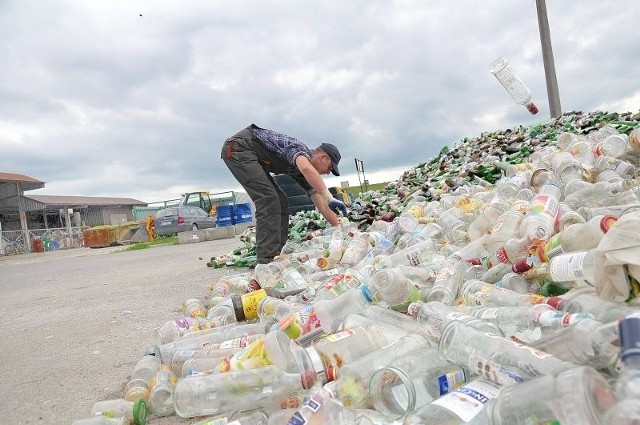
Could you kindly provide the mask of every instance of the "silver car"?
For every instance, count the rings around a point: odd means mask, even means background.
[[[155,234],[161,236],[174,234],[185,231],[203,229],[216,227],[216,217],[209,216],[206,211],[201,208],[193,206],[177,206],[166,208],[158,211],[155,216]]]

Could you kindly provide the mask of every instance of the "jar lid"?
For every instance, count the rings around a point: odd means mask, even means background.
[[[600,229],[604,232],[602,233],[607,233],[609,229],[613,226],[617,220],[616,216],[610,215],[606,215],[601,218],[600,223]]]

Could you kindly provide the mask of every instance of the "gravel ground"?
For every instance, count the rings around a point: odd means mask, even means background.
[[[136,363],[153,343],[153,331],[165,322],[176,317],[184,298],[206,295],[210,283],[225,275],[238,273],[244,269],[212,269],[205,266],[211,256],[223,255],[244,244],[236,238],[172,246],[157,246],[137,251],[123,251],[121,247],[97,249],[82,248],[14,256],[0,257],[0,362],[3,368],[0,383],[0,424],[69,424],[75,420],[86,418],[96,401],[123,397],[123,389]],[[193,423],[173,416],[165,418],[150,418],[149,425]]]

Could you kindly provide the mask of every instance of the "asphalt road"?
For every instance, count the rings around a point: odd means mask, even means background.
[[[177,316],[183,300],[192,296],[204,297],[208,292],[208,284],[225,275],[239,273],[247,269],[212,269],[205,266],[211,256],[225,254],[244,244],[236,238],[172,246],[158,246],[138,251],[122,251],[122,247],[97,249],[81,248],[0,258],[0,424],[70,424],[75,420],[88,417],[94,402],[123,396],[123,389],[136,363],[153,343],[153,330]],[[193,422],[174,417],[150,419],[149,424],[187,424]]]

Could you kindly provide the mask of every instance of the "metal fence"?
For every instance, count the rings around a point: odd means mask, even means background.
[[[85,228],[79,227],[66,228],[35,229],[26,231],[27,234],[31,241],[32,251],[49,251],[59,249],[79,248],[84,246],[82,230]],[[25,231],[20,230],[10,231],[2,231],[0,228],[0,255],[10,255],[28,253],[29,249],[25,242]]]

